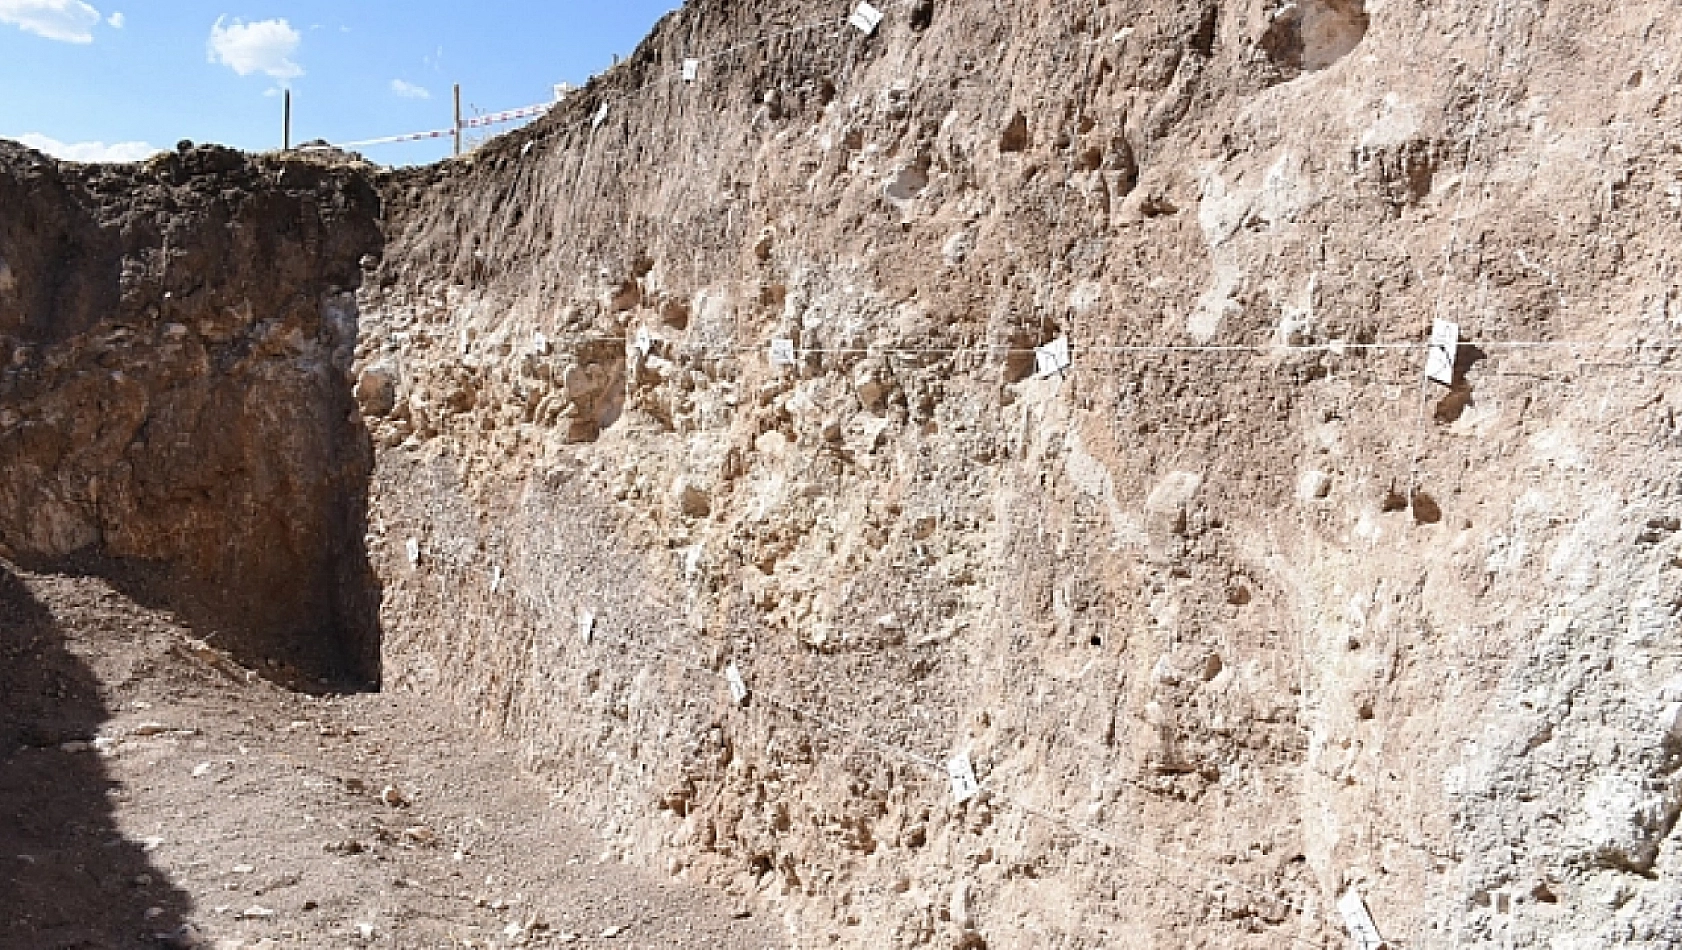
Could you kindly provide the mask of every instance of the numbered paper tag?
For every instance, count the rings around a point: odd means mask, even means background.
[[[593,613],[587,611],[579,615],[578,620],[579,637],[586,644],[592,643],[596,619]]]
[[[541,332],[535,332],[533,339],[533,351],[538,355],[548,355],[550,352],[550,342],[546,335]]]
[[[491,575],[490,588],[490,592],[494,594],[498,593],[502,587],[503,579],[503,572],[500,566],[494,566]]]
[[[1072,364],[1067,337],[1060,337],[1043,346],[1037,347],[1035,351],[1036,363],[1036,377],[1043,379],[1055,375],[1064,375]]]
[[[967,753],[961,753],[947,762],[946,767],[949,776],[954,797],[958,804],[963,804],[975,796],[979,790],[979,784],[975,776],[971,762]]]
[[[1365,904],[1359,893],[1351,887],[1338,901],[1337,907],[1353,940],[1357,950],[1381,950],[1384,946],[1384,941],[1377,930]]]
[[[861,0],[849,18],[849,23],[866,35],[872,35],[884,19],[884,14],[869,3]]]
[[[787,338],[777,338],[771,342],[769,359],[773,366],[793,366],[797,364],[796,352],[794,342]]]
[[[405,543],[405,548],[407,559],[411,566],[418,565],[420,559],[421,551],[419,542],[415,539],[410,539]]]
[[[591,125],[593,130],[597,128],[604,122],[608,115],[609,107],[607,103],[603,101],[593,116],[591,121]]]
[[[739,705],[745,704],[749,695],[749,690],[738,667],[735,663],[731,663],[725,670],[725,676],[733,702]]]
[[[682,68],[682,80],[686,83],[691,83],[697,80],[700,63],[699,59],[688,58],[683,61]]]
[[[654,345],[654,341],[652,336],[646,327],[639,327],[634,338],[634,346],[644,358],[648,357],[652,350]]]
[[[1459,328],[1457,324],[1446,320],[1438,319],[1434,321],[1428,349],[1425,373],[1428,379],[1446,386],[1452,386],[1454,379],[1454,369],[1459,342]]]

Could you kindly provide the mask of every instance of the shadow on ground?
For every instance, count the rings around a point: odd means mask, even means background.
[[[115,824],[112,796],[120,793],[92,742],[110,713],[101,699],[93,670],[69,650],[64,634],[50,610],[0,561],[0,948],[23,950],[160,947],[154,935],[170,933],[180,926],[191,908],[190,898],[150,862],[143,843],[125,838]]]

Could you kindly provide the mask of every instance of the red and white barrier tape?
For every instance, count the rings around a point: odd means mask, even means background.
[[[556,104],[552,102],[470,118],[462,121],[463,128],[476,128],[508,122],[544,114]]]
[[[425,140],[448,137],[454,135],[455,129],[442,129],[330,144],[329,146],[305,146],[302,150],[307,151],[328,148],[354,148]],[[461,128],[466,129],[476,129],[542,115],[556,104],[551,102],[464,119]]]
[[[884,14],[868,3],[857,3],[850,19],[840,21],[830,18],[792,27],[753,38],[745,42],[713,54],[692,58],[695,63],[718,59],[729,54],[784,36],[807,31],[850,23],[868,35],[874,33]],[[481,128],[544,114],[558,102],[550,102],[461,120],[460,129]],[[353,148],[434,139],[453,135],[459,130],[452,128],[332,144],[329,148]],[[692,81],[694,77],[687,72],[682,73],[685,82]],[[314,146],[315,151],[323,146]],[[312,150],[310,146],[302,150]]]

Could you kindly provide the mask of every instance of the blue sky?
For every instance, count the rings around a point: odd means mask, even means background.
[[[265,151],[281,144],[281,88],[293,90],[293,143],[319,138],[346,141],[450,126],[452,82],[463,84],[464,111],[494,112],[547,101],[556,82],[581,83],[632,50],[659,18],[682,0],[558,0],[524,3],[466,3],[442,0],[348,3],[317,0],[0,0],[0,137],[19,139],[68,158],[127,160],[184,139]],[[367,147],[369,158],[388,164],[427,162],[448,154],[448,140]]]

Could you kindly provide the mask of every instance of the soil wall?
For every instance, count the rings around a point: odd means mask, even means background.
[[[844,6],[700,0],[665,18],[636,53],[531,125],[455,162],[390,174],[190,148],[131,170],[60,166],[7,146],[0,164],[0,556],[137,572],[212,617],[250,620],[252,655],[368,675],[451,704],[522,746],[561,804],[601,830],[607,852],[748,896],[802,947],[1263,947],[1348,944],[1337,902],[1353,889],[1397,946],[1682,945],[1682,637],[1682,437],[1677,424],[1682,224],[1682,13],[1660,2],[992,0],[892,3],[874,36],[846,27]],[[1434,319],[1459,324],[1450,383],[1422,378]],[[945,763],[963,752],[981,791],[956,802]],[[1069,371],[1036,374],[1034,347],[1070,343]],[[793,343],[788,366],[767,358],[776,338]]]
[[[1157,2],[895,4],[875,37],[840,25],[843,10],[788,3],[695,3],[667,18],[634,55],[534,125],[471,156],[392,180],[386,262],[363,292],[358,368],[377,450],[372,555],[385,586],[386,666],[395,685],[449,696],[524,745],[566,805],[592,817],[617,853],[758,896],[805,946],[1343,946],[1337,898],[1354,887],[1385,934],[1404,946],[1673,944],[1682,939],[1677,886],[1678,718],[1677,376],[1678,13],[1666,3]],[[1438,316],[1461,326],[1452,386],[1424,382],[1425,339]],[[1031,348],[1066,335],[1074,348],[1067,378],[1034,378]],[[940,763],[963,750],[984,791],[956,805]],[[723,672],[734,662],[754,695],[735,706]],[[770,365],[775,337],[794,341],[795,366]],[[682,83],[681,60],[731,48]]]
[[[254,160],[225,148],[188,146],[139,166],[62,165],[8,142],[0,144],[0,555],[24,564],[101,573],[142,597],[175,606],[243,660],[285,679],[378,681],[377,587],[361,548],[372,453],[351,397],[350,367],[359,326],[355,290],[381,248],[380,198],[368,175],[299,161]]]

